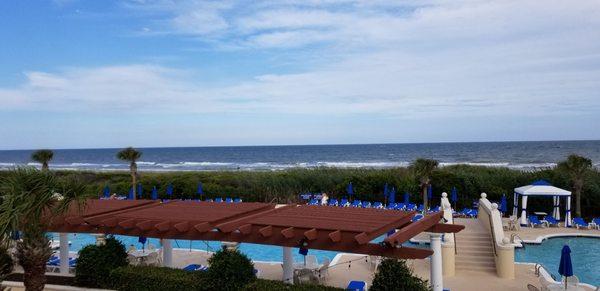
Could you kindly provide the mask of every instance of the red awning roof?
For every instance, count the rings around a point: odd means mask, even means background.
[[[264,203],[225,203],[186,201],[173,201],[164,203],[146,200],[127,201],[109,200],[90,200],[83,209],[72,207],[67,215],[51,224],[49,231],[102,233],[177,239],[244,242],[293,247],[298,247],[302,244],[308,248],[375,255],[400,258],[425,258],[431,254],[431,250],[405,247],[401,244],[423,231],[438,232],[457,232],[465,227],[457,225],[439,224],[442,217],[441,212],[430,214],[417,222],[410,222],[416,212],[404,212],[395,210],[331,207],[327,206],[289,205],[278,206]],[[376,238],[394,229],[399,229],[396,233],[385,239],[383,243],[370,243]]]

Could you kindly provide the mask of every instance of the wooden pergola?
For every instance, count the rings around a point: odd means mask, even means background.
[[[151,200],[90,200],[82,207],[73,206],[67,214],[51,222],[49,231],[64,233],[101,233],[151,237],[155,238],[239,242],[336,251],[406,259],[422,259],[431,255],[432,251],[428,249],[407,247],[401,244],[422,232],[445,233],[454,233],[462,230],[465,226],[441,223],[442,212],[431,213],[415,223],[411,221],[416,212],[412,211],[408,212],[382,209],[297,205],[279,205],[263,203],[224,203],[189,201],[175,201],[163,202]],[[393,230],[397,230],[380,243],[372,243],[373,240]]]

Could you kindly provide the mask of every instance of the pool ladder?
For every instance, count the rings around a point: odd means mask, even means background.
[[[540,263],[536,263],[534,269],[535,267],[535,273],[536,277],[540,277],[541,273],[540,274],[540,269],[544,268],[543,265],[539,264]],[[556,281],[556,280],[555,276],[551,273],[548,272],[553,280]]]

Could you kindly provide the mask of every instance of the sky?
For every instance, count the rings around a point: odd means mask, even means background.
[[[600,139],[600,2],[595,0],[567,1],[481,1],[477,0],[403,1],[355,0],[202,1],[152,0],[109,1],[51,0],[45,1],[0,1],[0,149],[135,147],[239,145],[384,143],[464,141],[555,140]]]

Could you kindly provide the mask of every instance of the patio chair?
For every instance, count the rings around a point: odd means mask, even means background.
[[[342,200],[341,198],[341,202],[340,200],[339,206],[343,207],[347,207],[351,205],[349,204],[348,200],[343,198]]]
[[[575,217],[577,218],[573,218],[573,225],[578,229],[582,228],[589,229],[590,225],[586,222],[580,217]]]
[[[412,222],[416,222],[420,220],[424,217],[422,214],[416,214],[411,220]]]
[[[315,269],[315,274],[320,280],[322,282],[326,281],[327,277],[328,277],[329,273],[328,271],[330,262],[329,258],[325,258],[323,261],[323,263],[316,271]]]
[[[319,268],[319,266],[317,258],[315,255],[307,255],[306,258],[306,268],[314,270]]]
[[[362,202],[359,200],[354,200],[352,204],[349,206],[354,207],[360,207],[358,208],[362,207]]]
[[[381,209],[383,208],[383,204],[380,202],[376,202],[371,206],[374,208]]]
[[[346,290],[361,291],[367,290],[367,283],[363,281],[350,281],[346,289]]]
[[[139,258],[131,254],[128,254],[127,256],[127,260],[129,264],[135,266],[140,265],[141,262]]]
[[[337,199],[331,199],[328,204],[330,206],[338,206],[338,204],[339,204]]]
[[[204,271],[208,270],[208,267],[203,265],[197,264],[190,264],[183,268],[184,271],[192,272],[197,271]]]
[[[546,217],[542,220],[546,222],[548,226],[552,226],[559,227],[560,225],[560,221],[556,220],[553,216],[549,215],[548,216],[544,216]]]
[[[596,218],[593,218],[591,223],[593,228],[595,228],[599,230],[600,230],[600,217]]]
[[[530,224],[532,228],[536,226],[543,227],[545,226],[545,223],[539,220],[537,216],[535,215],[530,215],[528,218]]]

